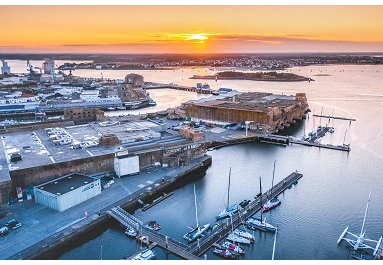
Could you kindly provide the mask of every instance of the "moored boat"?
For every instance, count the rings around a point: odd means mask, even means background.
[[[255,239],[255,237],[251,234],[250,233],[239,228],[238,228],[234,230],[233,233],[239,236],[249,239],[250,241],[254,241]]]
[[[208,230],[210,226],[210,223],[206,224],[202,226],[199,226],[195,228],[189,232],[184,235],[183,238],[188,241],[191,242],[195,240],[199,237],[202,237],[204,232]]]
[[[149,229],[152,230],[157,231],[161,229],[161,227],[159,223],[155,221],[151,221],[147,222],[144,226]]]
[[[137,235],[137,231],[131,228],[126,228],[125,233],[126,235],[132,237],[136,237]]]
[[[149,249],[145,249],[143,250],[133,257],[132,260],[152,260],[156,259],[156,255],[155,252]]]
[[[281,204],[281,201],[277,198],[279,197],[275,197],[270,199],[263,205],[262,210],[264,212],[268,211],[270,210]],[[274,163],[273,176],[272,181],[272,185],[270,195],[271,197],[273,193],[273,184],[274,180],[275,166],[276,160]]]
[[[278,198],[274,198],[270,200],[265,203],[262,208],[262,211],[265,212],[270,210],[281,204],[281,202]]]
[[[224,209],[216,216],[216,220],[224,219],[225,218],[229,217],[235,213],[239,211],[237,204],[235,204],[226,209]]]
[[[201,237],[203,236],[205,231],[207,231],[210,227],[210,223],[206,224],[202,226],[199,225],[198,218],[197,197],[196,199],[196,197],[195,184],[194,187],[194,199],[195,203],[196,219],[196,228],[192,229],[192,230],[184,235],[183,238],[188,241],[191,242],[195,240],[199,237]]]
[[[215,248],[212,252],[217,255],[223,258],[228,259],[235,259],[239,256],[235,254],[229,250],[222,249],[216,248]]]
[[[233,232],[228,235],[227,240],[231,241],[235,243],[250,244],[251,244],[251,241],[249,239],[239,236]]]
[[[217,221],[231,216],[235,213],[239,211],[238,206],[237,204],[231,205],[233,206],[228,207],[229,205],[230,185],[230,178],[231,172],[231,168],[230,166],[229,176],[228,191],[228,195],[227,204],[226,204],[228,208],[222,210],[216,217],[216,219]]]
[[[277,229],[272,225],[270,224],[265,221],[266,217],[263,221],[261,219],[249,217],[247,221],[246,219],[246,226],[251,229],[256,230],[254,229],[259,229],[265,231],[274,231]]]
[[[227,241],[226,241],[221,244],[222,248],[226,249],[227,250],[228,250],[237,254],[243,255],[245,254],[245,250],[237,245],[231,242]]]

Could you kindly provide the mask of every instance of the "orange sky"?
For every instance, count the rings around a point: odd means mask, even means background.
[[[37,52],[134,53],[190,53],[295,52],[383,52],[383,6],[368,5],[364,6],[340,6],[328,5],[314,6],[290,5],[286,6],[278,5],[265,6],[253,5],[224,6],[220,5],[180,5],[163,5],[159,6],[149,5],[136,6],[128,5],[95,6],[89,5],[71,5],[59,6],[35,5],[31,6],[23,5],[1,5],[0,53],[24,52],[28,53]]]

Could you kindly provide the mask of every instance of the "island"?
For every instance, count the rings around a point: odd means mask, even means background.
[[[232,71],[223,71],[225,72],[220,72],[215,75],[203,75],[205,76],[198,75],[194,75],[188,79],[222,79],[239,80],[243,80],[266,81],[275,81],[286,82],[307,81],[315,81],[312,79],[307,77],[301,76],[291,73],[278,73],[274,71],[270,72],[259,72],[253,73],[255,72],[248,73]]]

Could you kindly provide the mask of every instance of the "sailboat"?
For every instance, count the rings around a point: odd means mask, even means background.
[[[266,223],[266,218],[262,219],[262,210],[260,219],[251,217],[246,220],[246,226],[249,228],[254,230],[257,229],[264,231],[275,231],[276,229],[274,226],[268,223]],[[261,181],[261,177],[260,180],[260,201],[262,205],[262,192]]]
[[[194,193],[195,201],[196,219],[196,228],[193,229],[189,232],[184,235],[183,238],[188,241],[191,242],[195,240],[199,237],[201,237],[204,232],[210,227],[210,223],[206,224],[202,226],[199,226],[198,218],[198,214],[197,201],[196,197],[195,184],[194,187]]]
[[[361,250],[368,250],[373,251],[373,255],[374,257],[383,250],[381,244],[382,244],[383,236],[382,238],[381,236],[379,240],[373,240],[366,237],[366,229],[364,228],[367,214],[371,195],[371,189],[369,195],[365,212],[361,230],[359,235],[357,234],[352,233],[348,231],[349,226],[345,229],[339,238],[337,242],[338,245],[341,241],[341,240],[345,240],[347,243],[351,245],[354,250],[354,251]],[[353,238],[354,239],[346,238],[346,235],[352,236]]]
[[[263,205],[262,210],[264,212],[265,212],[274,208],[280,204],[281,204],[281,201],[277,198],[279,197],[276,197],[269,200]],[[274,180],[275,166],[276,160],[274,163],[273,177],[272,180],[272,184],[270,196],[272,196],[273,184]]]
[[[239,209],[237,204],[235,204],[229,207],[229,203],[230,187],[230,182],[231,168],[230,166],[229,177],[228,192],[227,207],[229,208],[224,209],[216,216],[216,220],[220,220],[224,218],[230,217],[232,214],[236,213]]]

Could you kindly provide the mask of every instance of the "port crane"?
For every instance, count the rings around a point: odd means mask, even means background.
[[[349,243],[353,248],[355,251],[359,249],[368,249],[373,250],[373,256],[376,256],[381,247],[380,248],[382,241],[382,237],[377,241],[366,238],[365,235],[366,229],[364,229],[365,221],[367,213],[370,200],[371,193],[371,189],[370,192],[366,208],[363,222],[361,230],[359,236],[348,231],[349,226],[345,229],[339,238],[337,242],[339,244],[342,239]],[[345,237],[346,234],[351,236],[356,239],[350,239]],[[377,245],[374,247],[367,244],[368,243],[372,244],[373,243]]]

